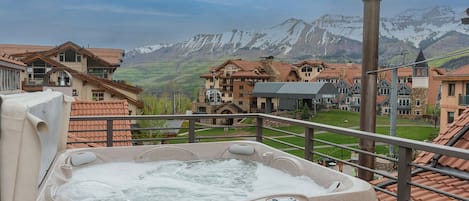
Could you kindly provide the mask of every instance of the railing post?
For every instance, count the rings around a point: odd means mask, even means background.
[[[195,119],[189,119],[189,132],[188,130],[189,136],[188,134],[189,138],[189,143],[195,143]]]
[[[261,142],[262,144],[263,140],[263,118],[261,117],[257,117],[256,120],[256,140],[257,142]]]
[[[113,145],[113,120],[109,120],[110,119],[106,120],[107,122],[107,124],[106,131],[107,129],[106,142],[107,147],[112,147]]]
[[[313,148],[313,143],[312,139],[314,136],[314,129],[312,128],[307,128],[306,126],[305,131],[304,141],[305,143],[304,158],[307,160],[312,161],[313,159],[313,152],[312,154]]]
[[[409,165],[412,159],[412,149],[411,149],[404,147],[399,147],[398,174],[397,185],[398,183],[398,201],[406,201],[410,200],[411,186],[409,183],[411,180],[411,166]]]

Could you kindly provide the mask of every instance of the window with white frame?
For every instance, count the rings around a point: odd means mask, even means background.
[[[95,101],[100,101],[104,100],[104,91],[102,90],[93,90],[92,93],[92,100]]]
[[[19,90],[20,88],[20,74],[19,70],[10,69],[6,68],[1,68],[0,66],[0,91],[6,91]]]
[[[47,72],[51,70],[51,65],[48,64],[41,60],[37,60],[33,62],[27,67],[27,72],[29,80],[43,80]]]
[[[301,72],[312,72],[312,67],[310,66],[305,66],[301,68]]]
[[[62,62],[81,62],[81,54],[78,53],[71,49],[68,49],[63,52],[59,53],[59,61]]]
[[[107,79],[108,77],[108,71],[109,73],[108,69],[104,68],[88,68],[88,74],[93,75],[98,77]],[[209,81],[212,82],[212,80]]]
[[[235,66],[233,65],[228,65],[226,66],[225,67],[224,72],[225,76],[229,76],[231,75],[239,69]]]

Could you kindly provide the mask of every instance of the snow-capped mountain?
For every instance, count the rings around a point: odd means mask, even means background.
[[[223,56],[242,57],[250,58],[269,55],[281,58],[296,60],[315,58],[328,58],[336,60],[352,60],[359,61],[361,57],[361,49],[363,18],[355,16],[325,15],[311,22],[292,18],[270,28],[254,32],[235,30],[229,32],[214,34],[199,34],[185,41],[174,44],[147,46],[130,50],[124,60],[125,65],[148,62],[157,59],[196,58],[214,58]],[[380,27],[380,58],[386,60],[398,54],[404,49],[414,51],[418,48],[438,51],[442,45],[440,41],[445,41],[445,46],[456,49],[469,46],[469,26],[462,26],[460,19],[464,16],[463,12],[456,12],[448,7],[434,7],[425,9],[410,9],[392,17],[382,17]],[[430,51],[430,55],[435,53]]]
[[[158,50],[162,48],[166,48],[167,47],[172,46],[172,44],[158,44],[154,45],[149,45],[133,49],[125,53],[130,56],[140,54],[145,54],[153,52]]]

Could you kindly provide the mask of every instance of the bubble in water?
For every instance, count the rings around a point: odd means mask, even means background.
[[[109,185],[98,181],[78,181],[76,182],[70,182],[65,184],[58,188],[55,199],[63,201],[100,201],[130,201],[126,197],[121,191],[116,189]]]
[[[309,196],[322,193],[325,189],[315,184],[309,177],[293,177],[282,171],[269,167],[257,162],[234,159],[222,159],[224,160],[186,161],[160,161],[140,163],[126,162],[122,163],[107,163],[76,169],[70,181],[59,188],[55,196],[66,201],[139,201],[165,201],[169,200],[188,201],[212,201],[217,200],[232,201],[247,200],[271,194],[295,193]]]

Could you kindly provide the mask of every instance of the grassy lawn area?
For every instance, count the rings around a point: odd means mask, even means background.
[[[396,131],[398,137],[421,141],[426,140],[431,140],[437,135],[439,130],[422,121],[402,119],[399,119]],[[345,111],[334,110],[326,112],[320,112],[310,120],[314,122],[344,127],[349,127],[358,130],[359,122],[359,113]],[[215,128],[197,132],[197,136],[222,136],[245,135],[255,135],[256,130],[253,126],[249,128],[239,128],[235,129]],[[316,131],[315,138],[338,144],[358,144],[359,139],[354,137],[325,132]],[[350,158],[351,152],[340,148],[320,146],[325,144],[314,141],[315,151],[329,155],[337,158],[346,159]],[[304,147],[304,137],[289,136],[281,132],[263,129],[264,136],[274,137],[278,140]],[[378,134],[389,135],[389,117],[377,116],[377,127],[376,131]],[[275,128],[282,130],[288,131],[300,134],[304,134],[304,128],[299,126],[281,126]],[[270,146],[280,149],[292,148],[288,146],[268,139],[264,139],[264,143]],[[376,147],[376,153],[383,154],[388,154],[388,145],[382,145],[378,144]],[[233,138],[231,139],[202,139],[201,142],[207,142],[225,140],[242,140],[247,138]],[[304,154],[302,150],[288,150],[287,152],[299,156],[303,158]],[[174,140],[169,143],[187,142],[187,140]],[[353,145],[355,148],[359,145]],[[247,122],[252,123],[249,119]]]
[[[337,126],[344,127],[354,127],[360,125],[360,114],[356,112],[347,111],[339,110],[332,110],[328,111],[324,111],[318,112],[316,116],[312,117],[310,121],[314,122],[319,123]],[[397,124],[425,125],[428,124],[420,120],[397,119]],[[389,117],[385,116],[376,116],[376,125],[389,125]]]
[[[351,151],[339,148],[319,148],[314,151],[319,152],[335,158],[343,159],[345,160],[350,159],[351,155]],[[388,146],[384,145],[376,145],[375,150],[376,153],[386,155],[388,152]],[[286,151],[286,152],[302,158],[304,157],[304,151],[302,150],[288,150],[290,151]],[[313,160],[317,160],[324,157],[316,155],[315,154]],[[351,146],[354,148],[359,148],[356,146]]]

